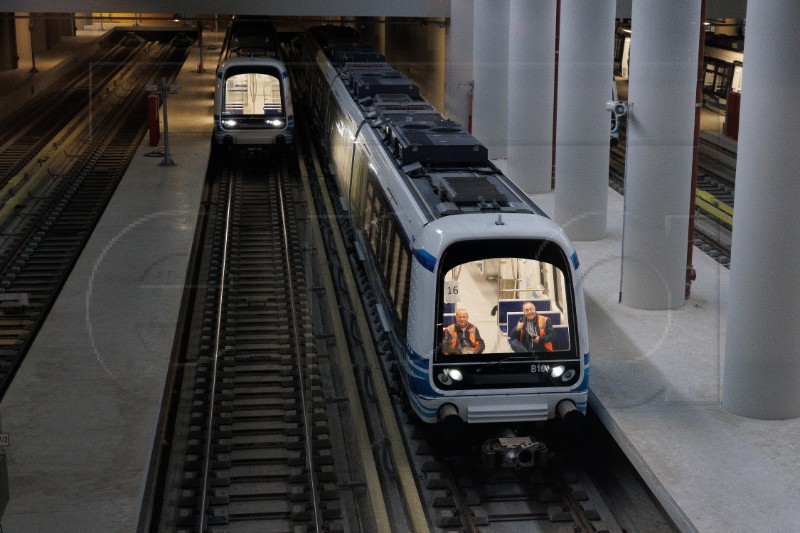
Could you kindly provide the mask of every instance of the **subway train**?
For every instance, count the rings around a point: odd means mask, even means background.
[[[262,147],[268,145],[285,145],[293,143],[294,129],[294,115],[289,77],[285,64],[278,58],[274,27],[268,20],[241,20],[233,19],[225,38],[219,65],[217,66],[214,102],[214,136],[217,143],[225,146]]]
[[[258,57],[262,56],[277,57],[278,49],[277,31],[271,18],[263,16],[244,16],[236,15],[231,18],[226,31],[219,60],[220,64],[224,61],[233,57]]]
[[[415,414],[425,423],[449,425],[536,422],[581,419],[586,410],[590,359],[581,272],[576,251],[561,228],[488,159],[487,149],[458,123],[445,119],[420,94],[418,86],[385,62],[384,55],[362,43],[356,30],[345,26],[314,26],[293,41],[295,79],[302,87],[312,115],[311,121],[323,140],[347,219],[354,225],[358,249],[376,293],[382,326],[391,340],[402,390]],[[515,351],[512,347],[525,306],[531,304],[551,320],[550,345],[541,351]],[[479,347],[450,337],[451,326],[459,313],[468,313],[470,323],[478,327]]]
[[[704,64],[703,87],[704,105],[713,109],[715,105],[720,108],[725,105],[731,92],[741,93],[741,89],[743,69],[743,55],[741,51],[732,50],[706,45],[704,49]]]

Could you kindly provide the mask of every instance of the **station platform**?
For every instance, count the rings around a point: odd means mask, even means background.
[[[179,91],[168,96],[169,155],[175,166],[163,166],[163,121],[161,145],[152,148],[146,135],[0,406],[3,430],[9,437],[7,452],[10,498],[2,519],[3,532],[89,532],[136,531],[142,522],[142,506],[183,293],[212,139],[215,59],[199,74],[200,50],[195,45],[176,81]],[[64,61],[94,45],[91,36],[82,36],[53,51],[51,59],[37,58],[37,75],[22,71],[0,73],[0,85],[47,75],[48,67],[55,69]],[[204,47],[220,49],[224,34],[204,32]]]
[[[609,188],[607,237],[599,241],[574,241],[583,273],[591,350],[590,405],[682,532],[774,532],[791,530],[800,520],[800,438],[800,419],[768,421],[750,419],[731,414],[720,406],[730,271],[696,248],[692,260],[698,275],[691,288],[691,296],[680,310],[652,311],[634,309],[619,303],[623,197]],[[553,215],[553,192],[532,197],[547,212]]]
[[[9,435],[7,454],[11,498],[1,522],[3,532],[53,531],[66,532],[134,531],[141,525],[141,508],[199,206],[212,128],[213,68],[198,74],[199,50],[195,47],[177,81],[180,91],[169,97],[170,156],[176,166],[161,166],[156,150],[144,141],[1,405],[2,431]],[[592,358],[590,402],[604,423],[679,528],[685,532],[787,531],[800,521],[800,477],[800,419],[764,422],[729,414],[720,406],[729,271],[697,249],[693,252],[697,278],[685,306],[675,311],[641,311],[619,304],[623,197],[608,189],[608,237],[599,241],[575,242],[583,271]],[[0,87],[11,87],[28,72],[0,73]],[[553,193],[532,196],[546,212],[553,213]],[[705,129],[721,134],[720,118],[704,113]],[[203,33],[206,47],[221,43],[222,34]],[[48,68],[44,57],[36,62],[40,70]]]

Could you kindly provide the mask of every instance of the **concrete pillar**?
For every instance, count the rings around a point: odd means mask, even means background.
[[[478,140],[487,147],[491,159],[506,158],[508,98],[508,46],[509,20],[509,0],[474,0],[473,63],[474,78],[473,109],[473,133]]]
[[[76,13],[76,25],[79,30],[86,30],[92,28],[92,12],[84,12],[82,13]]]
[[[701,0],[655,0],[633,3],[629,93],[628,98],[632,107],[627,119],[627,140],[622,254],[621,293],[622,303],[638,309],[677,309],[684,304],[688,228],[693,160],[697,71],[700,33],[702,29]]]
[[[31,28],[30,13],[20,13],[15,21],[16,31],[16,42],[17,56],[19,57],[18,68],[26,70],[30,69],[32,65],[32,56],[33,52],[32,48],[33,40],[31,36]]]
[[[551,0],[511,0],[509,34],[509,72],[507,173],[526,193],[531,194],[551,191],[554,93],[556,3]]]
[[[736,201],[734,218],[722,396],[722,407],[736,414],[759,419],[786,419],[800,417],[800,253],[800,229],[797,212],[800,196],[797,174],[800,163],[800,108],[797,103],[800,80],[800,62],[794,60],[800,45],[797,28],[800,23],[800,5],[794,0],[767,2],[747,2],[746,68],[743,78],[736,178]]]
[[[446,26],[445,49],[445,99],[444,116],[461,124],[464,128],[468,128],[470,124],[470,116],[469,101],[473,79],[473,0],[451,0],[451,7],[450,18]]]
[[[376,24],[376,47],[382,54],[386,55],[386,17],[378,17],[378,24]]]
[[[610,137],[610,116],[605,104],[610,100],[613,80],[613,52],[616,0],[561,0],[556,131],[554,220],[562,226],[569,237],[576,240],[596,240],[604,238],[606,234]]]
[[[2,13],[0,16],[0,71],[8,70],[16,68],[18,60],[16,45],[15,17],[13,13]]]

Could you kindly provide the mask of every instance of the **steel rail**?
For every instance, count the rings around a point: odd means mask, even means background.
[[[229,239],[230,235],[233,188],[230,182],[234,179],[229,176],[229,191],[226,201],[222,255],[218,296],[217,301],[217,315],[214,333],[214,338],[209,399],[209,403],[206,420],[206,432],[204,444],[204,451],[203,472],[200,487],[200,503],[198,507],[198,531],[202,533],[205,529],[206,523],[206,515],[205,510],[207,499],[209,476],[212,461],[211,452],[213,433],[213,422],[215,414],[215,400],[220,350],[220,343],[222,327],[222,321],[225,293]]]
[[[284,202],[283,183],[280,174],[277,178],[279,208],[281,219],[281,232],[283,237],[285,266],[287,271],[287,287],[289,295],[290,308],[293,336],[295,344],[297,371],[302,408],[305,438],[306,467],[308,471],[311,501],[313,508],[314,528],[317,533],[322,531],[322,519],[320,506],[318,502],[318,492],[315,477],[315,466],[311,417],[307,401],[304,374],[303,370],[304,366],[301,351],[301,335],[298,329],[299,318],[297,315],[293,277],[293,272],[289,250],[289,240],[287,228],[286,209]]]

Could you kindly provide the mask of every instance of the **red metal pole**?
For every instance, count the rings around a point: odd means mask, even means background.
[[[685,299],[690,297],[692,283],[696,278],[696,272],[693,266],[693,249],[696,201],[697,175],[698,169],[700,121],[703,102],[704,52],[706,0],[701,0],[701,14],[698,57],[698,70],[697,81],[695,127],[693,145],[693,157],[689,214],[688,237],[685,291]]]
[[[198,36],[198,45],[200,53],[200,61],[197,69],[197,73],[205,73],[204,62],[203,34],[203,22],[199,17],[196,21],[196,24]]]
[[[555,36],[554,75],[554,96],[553,103],[552,148],[551,181],[551,188],[555,187],[556,146],[557,112],[558,86],[558,69],[560,29],[560,16],[561,0],[557,0],[556,5]]]
[[[468,118],[467,132],[472,133],[472,121],[473,101],[474,81],[470,83],[470,87],[467,92]]]
[[[157,146],[160,138],[159,113],[160,102],[158,94],[150,94],[148,97],[148,114],[149,136],[149,142],[150,146]]]

